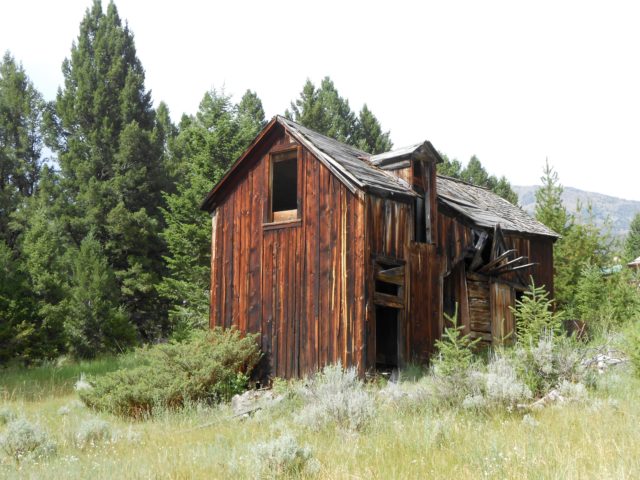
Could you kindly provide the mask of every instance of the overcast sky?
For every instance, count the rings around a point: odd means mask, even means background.
[[[176,121],[183,113],[194,114],[206,89],[223,87],[237,100],[247,88],[258,92],[268,117],[284,112],[309,77],[316,85],[327,74],[355,111],[366,101],[398,147],[426,139],[441,151],[464,162],[475,153],[491,173],[505,176],[515,185],[537,184],[546,158],[556,168],[564,185],[640,201],[640,29],[639,2],[513,2],[437,2],[260,1],[227,1],[223,2],[118,0],[116,4],[121,17],[129,22],[155,103],[166,101]],[[62,80],[61,65],[79,31],[79,24],[91,0],[1,0],[0,5],[0,51],[10,50],[48,100],[53,98]]]

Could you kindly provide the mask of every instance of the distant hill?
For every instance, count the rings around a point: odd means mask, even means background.
[[[577,202],[580,201],[584,209],[589,201],[591,202],[597,225],[602,225],[607,217],[610,219],[612,228],[611,233],[617,237],[626,236],[631,222],[636,213],[640,212],[640,201],[627,200],[598,193],[585,191],[570,187],[565,186],[562,199],[565,206],[570,212],[575,212]],[[535,204],[535,192],[538,186],[513,186],[514,191],[518,194],[521,207],[530,214],[534,214]]]

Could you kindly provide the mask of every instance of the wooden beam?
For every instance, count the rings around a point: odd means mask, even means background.
[[[527,264],[521,265],[496,273],[496,275],[500,275],[502,274],[514,272],[525,269],[530,268],[538,264],[537,262],[533,262]]]
[[[493,275],[507,271],[514,267],[519,263],[528,260],[528,257],[522,256],[511,260],[506,263],[499,265],[494,268],[487,269],[487,273]]]
[[[384,270],[377,272],[375,278],[381,281],[398,285],[403,286],[405,282],[405,268],[402,266],[396,267],[390,269]]]
[[[404,309],[404,302],[402,298],[392,295],[382,293],[378,292],[374,292],[374,304],[393,308]]]
[[[488,263],[478,270],[478,272],[486,272],[491,269],[511,254],[516,252],[516,250],[515,249],[511,249],[504,252],[496,258]]]
[[[478,240],[475,246],[475,254],[473,259],[468,270],[472,271],[476,270],[482,262],[482,251],[488,238],[488,234],[484,231],[482,231]]]

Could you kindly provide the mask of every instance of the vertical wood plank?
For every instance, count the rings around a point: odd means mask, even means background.
[[[319,197],[319,222],[318,226],[319,246],[319,257],[318,262],[319,268],[318,283],[319,281],[318,292],[319,299],[318,310],[318,344],[319,348],[318,363],[318,367],[320,368],[329,362],[328,342],[332,325],[332,321],[330,309],[330,296],[331,272],[330,268],[331,254],[331,218],[329,194],[329,179],[330,173],[324,165],[319,165],[318,175]]]

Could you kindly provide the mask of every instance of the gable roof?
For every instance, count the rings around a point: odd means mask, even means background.
[[[371,155],[363,151],[316,132],[281,116],[275,116],[262,130],[247,149],[234,163],[229,170],[213,188],[202,203],[201,209],[211,211],[214,207],[222,186],[228,182],[231,177],[235,176],[246,159],[278,125],[284,128],[292,137],[309,150],[337,177],[355,194],[359,191],[371,192],[381,196],[410,199],[417,195],[405,181],[377,167],[370,162]]]
[[[487,228],[493,228],[496,224],[500,224],[501,228],[506,231],[553,237],[557,239],[559,235],[532,217],[519,207],[514,205],[488,189],[470,184],[466,182],[446,176],[438,175],[436,182],[436,190],[439,201],[446,206],[463,215],[480,227]]]
[[[223,186],[240,173],[241,167],[253,151],[257,149],[274,129],[280,126],[297,141],[310,151],[348,188],[355,194],[359,191],[370,192],[379,196],[410,200],[418,195],[408,183],[389,172],[389,170],[408,167],[410,159],[429,160],[439,163],[443,160],[430,142],[426,141],[376,155],[371,155],[363,151],[316,132],[281,116],[276,116],[267,124],[250,145],[209,193],[201,205],[202,209],[210,211],[214,208],[219,196],[223,194]],[[436,190],[439,201],[456,212],[466,217],[479,228],[492,228],[499,223],[503,230],[559,238],[557,234],[530,216],[520,208],[487,189],[448,177],[437,175]]]
[[[407,183],[401,179],[384,171],[371,163],[370,159],[371,155],[363,151],[316,132],[278,115],[277,121],[284,126],[289,133],[297,140],[316,155],[320,160],[324,160],[331,170],[335,169],[344,174],[357,188],[386,196],[416,197],[415,193]]]

